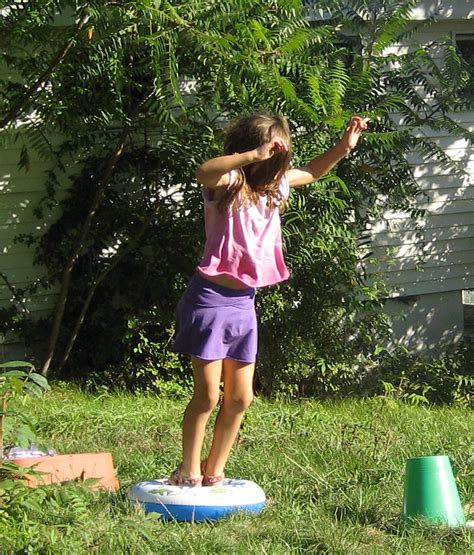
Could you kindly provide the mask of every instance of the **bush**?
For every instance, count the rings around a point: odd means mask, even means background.
[[[23,330],[30,343],[39,339],[48,346],[41,370],[47,376],[50,366],[60,378],[160,388],[169,380],[184,384],[184,373],[176,356],[167,353],[176,304],[198,260],[204,237],[200,192],[192,176],[197,163],[220,151],[223,121],[258,109],[288,115],[293,134],[296,167],[324,152],[338,141],[351,114],[369,115],[372,127],[359,148],[316,186],[294,193],[285,221],[286,254],[294,276],[289,283],[261,292],[258,303],[261,320],[260,390],[266,393],[285,391],[300,395],[324,395],[357,390],[359,377],[353,362],[368,360],[387,329],[386,318],[377,314],[380,284],[367,282],[362,261],[368,250],[360,249],[369,223],[391,208],[416,213],[417,188],[405,156],[414,151],[454,172],[457,167],[432,140],[414,137],[413,131],[425,126],[454,135],[468,135],[449,117],[467,77],[452,41],[433,46],[436,60],[422,47],[409,54],[391,55],[389,65],[384,50],[414,32],[407,16],[414,1],[350,2],[351,10],[339,2],[327,2],[334,19],[308,23],[302,2],[274,1],[270,10],[266,2],[230,0],[204,7],[202,2],[178,0],[149,6],[149,2],[53,3],[43,0],[6,11],[0,23],[0,39],[7,67],[18,79],[1,78],[2,141],[22,144],[19,168],[29,169],[29,149],[35,149],[54,169],[46,173],[45,194],[35,212],[39,220],[58,207],[62,216],[39,237],[29,233],[17,239],[35,248],[35,263],[45,268],[45,275],[15,296],[15,309],[1,313],[9,320],[0,330]],[[23,317],[21,299],[36,291],[61,291],[52,319],[33,325]],[[394,126],[390,112],[402,113],[407,128]],[[58,202],[59,186],[69,179],[68,197]],[[350,40],[340,29],[350,29]],[[431,97],[429,111],[423,98]]]
[[[421,403],[455,403],[467,406],[473,406],[474,377],[472,370],[474,363],[474,347],[469,344],[464,344],[441,357],[431,360],[410,354],[401,348],[392,353],[386,351],[382,351],[376,362],[368,371],[361,382],[360,387],[361,391],[369,395],[383,395],[400,399],[416,404]]]

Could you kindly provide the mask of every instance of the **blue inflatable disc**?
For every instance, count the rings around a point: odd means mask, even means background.
[[[208,520],[217,520],[228,516],[233,513],[241,511],[257,514],[261,512],[267,503],[264,491],[254,482],[246,480],[228,479],[224,480],[224,484],[220,486],[198,487],[171,486],[167,479],[146,481],[136,484],[130,491],[128,495],[129,499],[142,505],[147,513],[155,512],[161,514],[164,519],[169,520],[198,522]]]

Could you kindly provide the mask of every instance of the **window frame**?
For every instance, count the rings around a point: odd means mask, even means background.
[[[460,32],[455,32],[453,35],[454,42],[459,55],[470,68],[470,80],[465,89],[461,94],[461,96],[466,102],[466,109],[470,110],[474,110],[474,32],[470,33]],[[461,48],[459,44],[472,42],[472,52],[470,58],[466,56],[466,51]]]

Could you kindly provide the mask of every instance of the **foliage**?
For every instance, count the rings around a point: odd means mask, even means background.
[[[362,381],[361,388],[373,394],[382,394],[390,398],[402,399],[415,404],[440,403],[459,404],[471,408],[473,404],[474,379],[472,371],[474,352],[473,345],[463,344],[454,350],[438,358],[427,360],[411,354],[400,348],[394,353],[381,350],[375,368],[371,368]]]
[[[23,507],[23,510],[34,509],[40,512],[40,505],[45,494],[36,492],[32,495],[30,488],[23,482],[27,475],[35,474],[34,470],[27,468],[22,468],[4,459],[5,446],[4,441],[6,437],[13,446],[29,447],[32,441],[36,439],[36,429],[31,415],[24,411],[21,406],[26,400],[28,396],[39,398],[50,388],[46,379],[35,371],[34,367],[31,363],[22,361],[8,361],[0,364],[0,506],[0,525],[11,519],[10,511],[12,507]],[[15,409],[11,409],[8,405],[15,405]],[[23,368],[28,370],[19,370]]]
[[[143,314],[141,318],[133,317],[127,321],[127,333],[121,338],[123,346],[124,355],[117,367],[109,367],[99,372],[92,372],[89,376],[86,383],[94,392],[103,388],[126,389],[158,392],[168,397],[181,398],[189,394],[192,384],[189,374],[186,370],[186,361],[179,355],[170,351],[169,347],[174,331],[174,325],[162,332],[157,322],[161,322],[155,310],[147,314]]]
[[[5,434],[8,434],[16,445],[24,447],[28,446],[35,437],[33,422],[25,412],[8,410],[8,405],[13,401],[17,399],[24,399],[26,395],[32,395],[36,397],[41,397],[45,391],[50,388],[46,379],[34,371],[34,367],[31,363],[22,361],[8,361],[0,364],[0,460],[3,459]],[[28,368],[27,372],[18,368]]]
[[[320,187],[293,193],[293,207],[284,218],[286,243],[293,276],[289,282],[275,291],[264,292],[261,296],[262,338],[261,354],[262,382],[265,391],[281,391],[297,395],[315,395],[341,394],[362,390],[359,380],[360,366],[369,365],[390,331],[389,319],[380,311],[380,299],[389,292],[373,275],[369,277],[362,257],[370,258],[370,222],[381,217],[388,210],[406,210],[415,218],[421,214],[416,205],[418,190],[404,158],[406,153],[417,150],[427,159],[433,157],[456,173],[459,169],[432,141],[415,139],[416,129],[422,125],[471,136],[448,117],[448,110],[463,107],[460,92],[465,84],[466,71],[450,40],[431,47],[445,52],[444,66],[429,71],[435,64],[430,49],[419,47],[407,54],[386,55],[385,49],[414,33],[416,26],[407,23],[407,12],[416,2],[327,2],[333,22],[353,31],[351,42],[337,32],[332,42],[343,45],[325,59],[325,80],[321,79],[321,50],[317,50],[319,64],[313,63],[303,95],[310,99],[319,112],[319,125],[310,132],[310,117],[306,121],[304,133],[296,137],[296,151],[304,162],[334,142],[334,126],[344,120],[343,113],[368,113],[372,119],[371,128],[357,152],[339,165],[337,172],[320,181]],[[402,116],[403,128],[395,128],[391,122],[393,117]],[[329,119],[329,127],[322,125]]]
[[[438,70],[429,48],[417,48],[413,53],[385,56],[384,49],[414,31],[407,21],[407,11],[413,2],[331,2],[329,19],[308,23],[297,0],[202,2],[136,0],[124,3],[59,1],[27,3],[7,12],[0,25],[0,44],[6,64],[18,79],[3,79],[0,110],[8,115],[21,110],[22,126],[6,125],[0,137],[23,145],[20,166],[27,170],[30,149],[35,149],[55,166],[46,176],[45,195],[36,212],[40,219],[59,207],[61,215],[42,237],[27,235],[18,238],[35,249],[36,262],[47,269],[38,287],[62,288],[65,306],[56,308],[54,321],[60,323],[58,342],[53,338],[53,368],[64,377],[159,388],[169,379],[186,382],[176,356],[166,353],[173,328],[174,308],[199,257],[204,237],[200,195],[192,176],[196,163],[220,150],[222,124],[229,118],[262,108],[288,115],[295,139],[295,166],[325,151],[337,141],[348,119],[354,112],[371,117],[373,123],[360,148],[316,186],[294,194],[285,221],[287,256],[294,277],[289,283],[258,293],[261,327],[260,387],[264,392],[281,391],[306,395],[345,391],[358,385],[353,361],[369,359],[389,325],[378,309],[384,286],[367,278],[362,260],[369,222],[389,209],[404,209],[416,216],[417,187],[404,156],[414,150],[456,171],[457,167],[431,140],[414,138],[420,125],[469,137],[449,116],[449,109],[459,107],[458,91],[465,85],[466,73],[449,42],[443,45],[445,55]],[[33,323],[20,315],[20,306],[9,320],[42,340],[52,322]],[[403,115],[404,128],[397,128],[391,119],[394,112]],[[67,198],[60,198],[60,183],[69,182]],[[353,27],[350,41],[340,30]],[[33,94],[26,83],[39,83]]]
[[[285,232],[289,261],[293,276],[287,284],[260,294],[259,300],[262,328],[262,336],[260,356],[263,370],[260,374],[263,390],[304,396],[313,395],[321,396],[352,391],[357,387],[357,363],[370,357],[378,343],[384,339],[389,329],[389,320],[380,310],[380,297],[384,290],[383,285],[375,282],[368,286],[360,267],[360,254],[357,242],[357,226],[348,221],[348,207],[344,201],[340,202],[329,183],[326,188],[294,195],[293,206],[285,216]]]

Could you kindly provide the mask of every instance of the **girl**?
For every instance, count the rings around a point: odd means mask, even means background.
[[[329,171],[355,148],[363,131],[367,128],[366,120],[360,117],[352,117],[341,142],[303,167],[290,169],[291,139],[287,119],[276,115],[256,114],[239,119],[227,131],[223,155],[204,162],[196,171],[196,178],[203,187],[206,239],[203,257],[177,308],[177,330],[173,350],[191,354],[194,380],[194,393],[185,411],[183,426],[183,461],[169,478],[173,485],[196,486],[220,485],[224,479],[224,468],[239,430],[242,419],[253,398],[253,379],[257,349],[257,325],[254,301],[256,288],[276,284],[290,277],[283,256],[280,220],[280,211],[286,206],[291,187],[298,187],[315,182]],[[224,385],[224,396],[216,421],[211,448],[207,459],[201,463],[200,458],[207,422],[219,399],[221,377]]]

